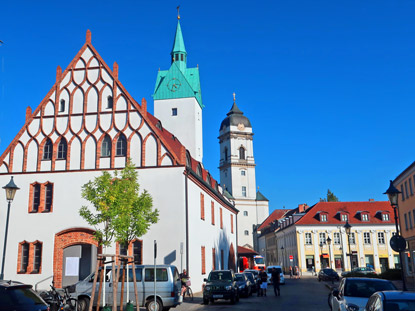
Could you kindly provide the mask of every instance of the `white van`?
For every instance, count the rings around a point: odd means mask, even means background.
[[[280,284],[285,284],[285,280],[283,272],[281,266],[276,265],[274,266],[267,266],[266,270],[268,277],[268,283],[271,284],[271,277],[272,269],[275,268],[280,274]]]
[[[166,311],[173,307],[173,308],[180,304],[179,299],[181,288],[181,283],[178,271],[176,267],[171,265],[156,265],[156,281],[157,287],[156,286],[157,305],[156,310],[161,310]],[[147,310],[154,310],[154,265],[136,265],[136,276],[138,293],[139,307],[145,306]],[[72,297],[78,298],[78,310],[83,311],[87,311],[90,301],[94,277],[94,272],[86,278],[68,287]],[[112,280],[112,267],[107,265],[105,276],[105,304],[112,307],[112,295],[113,291]],[[135,306],[135,297],[132,270],[130,267],[129,272],[129,299]],[[121,287],[121,272],[118,284],[117,294],[118,306],[120,305]],[[97,306],[97,299],[100,280],[98,277],[93,306]],[[124,302],[126,301],[127,287],[125,283],[124,288]],[[101,307],[103,306],[101,299]]]

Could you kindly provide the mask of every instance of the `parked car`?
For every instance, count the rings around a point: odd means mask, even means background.
[[[321,269],[318,275],[318,281],[335,281],[333,280],[339,281],[339,277],[338,273],[334,270],[330,268],[323,268],[325,269]]]
[[[365,278],[357,278],[351,277],[349,278],[343,278],[340,283],[339,288],[333,289],[329,296],[329,304],[332,311],[342,311],[346,310],[363,311],[371,295],[377,291],[396,290],[395,285],[390,281],[381,279]]]
[[[8,281],[2,280],[0,283],[0,310],[9,311],[34,311],[49,310],[49,307],[45,301],[32,289],[32,285],[28,285],[20,282],[12,281]]]
[[[249,280],[250,282],[251,291],[252,293],[256,293],[257,291],[257,285],[258,281],[255,277],[253,273],[248,271],[244,271],[243,274],[245,274]]]
[[[156,303],[157,305],[156,310],[167,310],[180,304],[179,299],[181,288],[181,283],[178,271],[176,267],[171,265],[156,265],[156,271],[157,289],[156,287],[157,298]],[[138,300],[141,307],[145,307],[149,310],[154,310],[155,305],[154,298],[154,265],[139,265],[135,267],[138,292]],[[78,298],[78,311],[87,311],[89,305],[92,292],[92,287],[95,273],[93,273],[86,278],[69,287],[69,291],[72,297]],[[107,266],[104,277],[105,281],[106,305],[112,305],[112,292],[113,294],[112,279],[113,275],[111,266]],[[124,285],[124,296],[125,298],[129,289],[129,299],[135,303],[135,298],[132,269],[128,269],[129,274],[128,277],[129,281],[128,286]],[[120,277],[118,281],[117,297],[119,306],[121,293],[122,273],[120,273]],[[94,306],[97,306],[97,301],[100,279],[98,277],[94,302]]]
[[[356,267],[350,271],[346,271],[341,273],[342,276],[345,277],[350,276],[348,275],[353,275],[356,273],[364,275],[371,274],[376,274],[376,272],[373,268],[369,267]]]
[[[236,273],[235,276],[239,291],[240,295],[241,296],[248,297],[253,294],[252,293],[251,283],[245,273]]]
[[[269,285],[271,283],[271,279],[272,269],[275,268],[280,274],[280,284],[285,284],[285,280],[283,272],[281,266],[275,265],[277,266],[268,266],[266,270],[268,277],[268,281]]]
[[[375,293],[370,297],[365,309],[367,311],[406,311],[415,310],[415,292],[391,291],[381,291]]]
[[[206,284],[203,289],[203,303],[207,305],[210,301],[212,303],[218,299],[224,299],[229,300],[233,304],[239,300],[239,291],[236,280],[235,275],[232,270],[215,270],[211,271],[207,279],[205,278],[204,280]]]

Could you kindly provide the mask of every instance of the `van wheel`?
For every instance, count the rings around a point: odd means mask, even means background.
[[[146,301],[146,310],[149,311],[161,311],[163,308],[162,303],[159,298],[158,300],[157,298],[156,304],[153,299]]]
[[[81,297],[83,298],[79,298],[78,301],[77,311],[88,311],[90,299],[86,297]]]

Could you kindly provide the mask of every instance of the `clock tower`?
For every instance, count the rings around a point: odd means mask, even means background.
[[[268,201],[256,188],[255,160],[253,150],[253,133],[251,124],[249,120],[237,106],[234,93],[234,101],[231,110],[227,113],[227,117],[222,121],[219,132],[220,154],[220,184],[228,191],[235,203],[235,207],[240,211],[238,215],[238,245],[252,248],[258,243],[254,243],[253,226],[260,224],[269,216],[269,208]]]
[[[155,88],[153,96],[154,100],[154,114],[161,122],[163,127],[175,135],[197,161],[202,162],[203,156],[202,112],[203,107],[201,93],[199,73],[199,68],[187,68],[187,54],[184,43],[180,22],[180,16],[178,16],[177,28],[171,53],[171,64],[170,69],[158,72]]]

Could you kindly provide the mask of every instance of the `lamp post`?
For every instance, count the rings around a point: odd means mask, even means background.
[[[345,225],[344,226],[346,233],[348,237],[348,245],[349,253],[347,255],[349,256],[350,260],[350,270],[352,270],[352,255],[351,251],[350,238],[351,230],[352,226],[348,223],[348,220],[347,220]]]
[[[325,268],[323,266],[323,246],[324,246],[323,242],[320,242],[319,247],[320,245],[320,261],[321,269]]]
[[[7,243],[8,227],[10,210],[11,202],[13,201],[16,191],[20,189],[16,185],[13,180],[13,176],[12,175],[10,182],[5,186],[3,188],[6,192],[6,198],[8,202],[8,207],[7,212],[6,223],[5,234],[3,250],[2,263],[0,276],[0,280],[4,280],[4,270],[6,251]]]
[[[281,250],[282,262],[282,266],[285,267],[284,258],[284,248],[285,247],[281,246]]]
[[[326,239],[329,249],[329,268],[331,268],[331,250],[330,245],[331,247],[331,241],[332,241],[329,235],[327,239],[327,241]]]
[[[401,192],[393,186],[393,182],[394,181],[390,180],[390,186],[384,194],[387,194],[391,205],[394,210],[394,215],[396,230],[396,235],[391,238],[390,244],[393,250],[398,251],[401,265],[401,273],[403,285],[403,291],[407,291],[404,273],[403,268],[402,251],[404,251],[406,247],[406,241],[400,234],[398,224],[398,218],[397,214],[398,204],[398,197]]]

